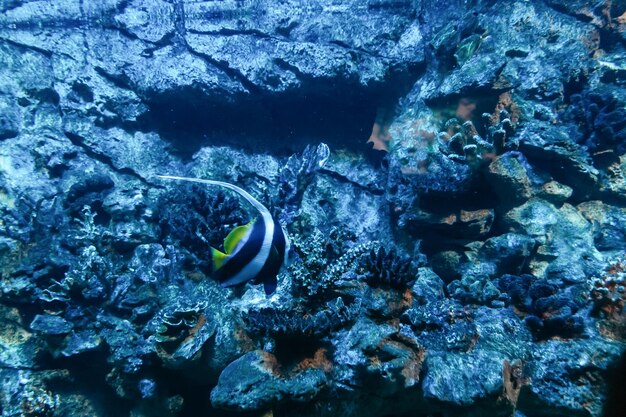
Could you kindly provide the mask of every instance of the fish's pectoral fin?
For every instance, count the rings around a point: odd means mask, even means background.
[[[224,249],[226,254],[230,254],[234,251],[238,244],[248,232],[254,223],[254,220],[248,223],[248,224],[236,227],[227,235],[224,241]]]
[[[227,254],[220,251],[216,249],[211,247],[210,249],[211,251],[211,255],[213,271],[216,271],[220,269],[224,264],[225,263],[228,256]]]

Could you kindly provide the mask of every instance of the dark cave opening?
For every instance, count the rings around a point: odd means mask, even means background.
[[[227,145],[253,152],[269,152],[276,155],[289,155],[300,150],[309,143],[324,142],[335,148],[364,149],[375,119],[377,104],[380,99],[377,95],[364,91],[357,91],[349,96],[318,92],[285,96],[256,96],[230,100],[210,99],[197,91],[184,91],[168,97],[160,97],[151,104],[151,122],[164,138],[172,143],[174,150],[184,156],[192,154],[204,146],[210,145],[217,146]]]
[[[107,364],[106,349],[98,349],[69,357],[49,358],[49,362],[42,369],[68,370],[67,376],[61,370],[58,376],[46,381],[46,388],[61,394],[70,396],[74,394],[78,386],[78,391],[88,399],[94,410],[104,417],[112,416],[127,415],[132,407],[131,401],[120,397],[113,387],[107,381],[108,373],[111,369]]]
[[[150,130],[155,130],[171,143],[173,151],[184,157],[189,157],[203,146],[230,146],[256,153],[270,153],[277,156],[288,156],[303,149],[306,145],[324,142],[334,149],[345,149],[357,152],[366,152],[370,146],[366,144],[379,114],[392,112],[399,100],[412,86],[424,69],[418,66],[391,70],[387,77],[379,83],[363,86],[356,80],[307,80],[296,90],[277,93],[256,92],[229,96],[209,95],[198,87],[190,87],[147,98],[146,102],[150,108],[150,113],[140,122]]]

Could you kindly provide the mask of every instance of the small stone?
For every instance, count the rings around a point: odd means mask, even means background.
[[[138,384],[138,388],[142,398],[151,398],[155,396],[157,386],[156,382],[152,379],[141,379]]]
[[[556,181],[549,181],[543,185],[541,190],[538,195],[539,197],[544,199],[550,202],[556,206],[562,205],[567,199],[571,197],[573,190],[572,188],[566,185],[560,183]]]
[[[543,200],[535,198],[528,201],[524,204],[514,208],[505,214],[502,219],[503,225],[509,230],[513,232],[529,235],[533,237],[543,237],[556,225],[559,220],[559,212],[553,205]]]
[[[623,251],[626,247],[626,209],[622,207],[614,206],[606,204],[601,201],[596,200],[594,201],[588,201],[580,204],[576,207],[583,217],[592,224],[594,231],[594,239],[596,247],[601,251],[614,250],[618,250]]]
[[[467,354],[453,354],[449,353],[428,355],[426,361],[427,371],[423,381],[424,395],[426,399],[452,408],[471,404],[475,408],[484,400],[486,406],[492,409],[482,415],[496,415],[502,412],[501,407],[507,409],[511,407],[511,403],[494,401],[502,395],[504,390],[503,370],[504,358],[498,352],[483,351]],[[457,372],[462,369],[462,376]]]
[[[51,335],[59,335],[68,333],[73,329],[73,325],[61,317],[57,316],[49,315],[37,315],[31,323],[30,327],[32,330],[40,332],[44,334]]]
[[[453,251],[445,251],[434,254],[431,258],[431,266],[434,272],[441,277],[444,281],[449,282],[460,277],[461,275],[460,267],[462,263],[462,256],[459,252]]]
[[[515,157],[505,154],[497,159],[489,165],[487,179],[500,199],[500,203],[506,206],[515,206],[528,200],[532,195],[531,185],[525,168]]]
[[[65,339],[65,346],[61,352],[63,356],[67,357],[94,350],[100,346],[101,340],[94,331],[88,330],[87,331],[73,332]]]
[[[459,218],[461,224],[465,230],[464,235],[470,237],[478,237],[487,235],[490,231],[495,217],[494,209],[480,209],[472,211],[465,210],[461,210]]]

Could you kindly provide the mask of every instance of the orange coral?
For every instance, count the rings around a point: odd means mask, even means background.
[[[464,97],[459,100],[455,114],[459,118],[466,121],[472,119],[474,115],[473,114],[477,107],[476,101],[469,98]]]
[[[372,132],[367,142],[373,144],[373,149],[380,150],[388,152],[389,148],[388,144],[391,140],[391,136],[389,132],[389,125],[382,125],[378,122],[375,122],[372,129]]]
[[[493,114],[492,115],[492,120],[495,125],[500,122],[499,118],[501,110],[507,110],[509,113],[511,122],[514,124],[517,124],[519,120],[521,111],[518,105],[514,102],[510,92],[503,92],[499,97]]]
[[[327,351],[325,348],[319,348],[314,354],[313,358],[305,358],[295,367],[299,370],[310,369],[320,369],[327,373],[331,371],[333,367],[332,362],[326,357]]]

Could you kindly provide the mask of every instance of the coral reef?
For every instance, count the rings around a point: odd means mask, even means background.
[[[0,1],[0,322],[0,413],[4,416],[303,416],[544,416],[599,417],[609,412],[613,368],[626,349],[625,276],[626,266],[626,7],[621,2],[465,0],[438,1],[354,0],[288,1],[24,1]],[[230,231],[255,217],[240,198],[223,189],[160,181],[163,174],[222,180],[238,185],[268,207],[292,243],[275,292],[269,295],[252,285],[223,288],[211,276],[210,246],[219,248]]]
[[[292,222],[301,204],[304,192],[313,179],[315,173],[323,167],[330,155],[330,150],[327,145],[322,143],[316,147],[307,145],[300,156],[292,155],[279,173],[279,180],[281,185],[279,189],[279,193],[280,205],[284,208],[279,218],[283,224],[288,224]]]
[[[293,242],[294,252],[300,257],[288,268],[295,286],[296,293],[303,293],[310,297],[323,299],[341,286],[341,282],[355,280],[359,264],[358,260],[380,244],[374,240],[359,244],[355,244],[353,235],[333,228],[329,235],[325,235],[318,229],[305,239],[301,239],[298,235],[294,236]]]
[[[342,298],[338,297],[335,301],[328,302],[324,308],[312,313],[296,308],[288,310],[279,310],[272,308],[264,308],[248,311],[244,318],[248,331],[258,335],[270,335],[276,337],[315,338],[321,338],[347,325],[356,318],[359,312],[359,304],[345,305]]]
[[[620,257],[609,261],[605,269],[604,274],[599,277],[594,277],[591,283],[592,287],[590,293],[593,304],[592,314],[602,319],[599,324],[601,332],[608,337],[624,340],[626,339],[626,313],[624,309],[626,302],[626,284],[625,280],[626,270],[626,259],[624,255]]]

